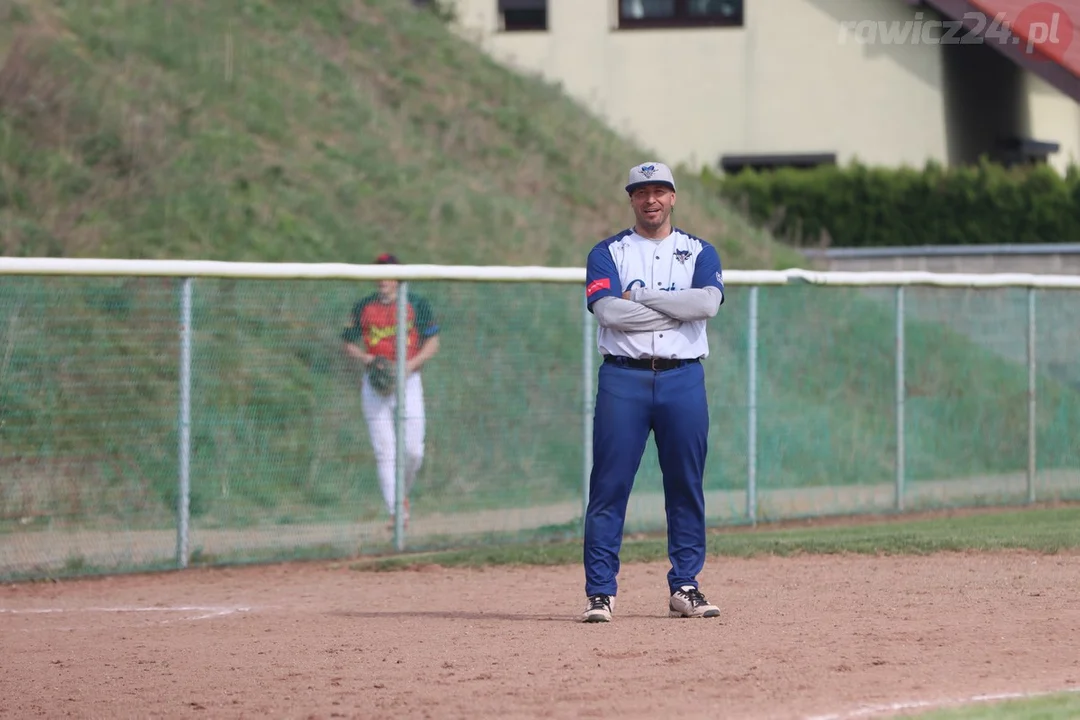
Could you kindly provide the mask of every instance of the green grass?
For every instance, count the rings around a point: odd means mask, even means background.
[[[856,553],[879,555],[920,555],[939,552],[982,552],[1002,550],[1023,550],[1049,554],[1080,550],[1080,506],[1050,508],[994,511],[916,520],[879,518],[875,521],[838,525],[834,522],[822,521],[802,527],[779,528],[767,525],[752,529],[732,529],[711,533],[706,541],[709,555],[731,557],[782,556]],[[354,568],[364,570],[396,570],[422,564],[434,564],[446,567],[478,567],[500,565],[558,565],[580,563],[581,543],[577,541],[492,546],[375,558],[354,563]],[[620,556],[624,563],[661,561],[667,558],[666,539],[659,537],[625,538]]]
[[[1080,715],[1080,695],[1073,693],[1060,693],[1041,697],[1009,700],[996,703],[990,700],[959,708],[953,708],[925,713],[897,715],[895,720],[1070,720]]]

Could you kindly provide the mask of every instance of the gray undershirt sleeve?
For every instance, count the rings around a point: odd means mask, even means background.
[[[636,302],[614,297],[608,297],[598,300],[593,306],[593,312],[600,326],[611,329],[626,332],[643,332],[676,329],[682,322],[663,313]]]
[[[660,312],[682,322],[703,320],[715,317],[723,300],[723,292],[718,288],[710,286],[703,288],[698,288],[675,291],[667,291],[637,288],[632,291],[631,300],[649,308]]]

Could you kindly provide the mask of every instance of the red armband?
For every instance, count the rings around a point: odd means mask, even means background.
[[[595,280],[587,286],[586,291],[587,297],[590,297],[596,293],[603,289],[611,289],[611,284],[610,279],[605,277]]]

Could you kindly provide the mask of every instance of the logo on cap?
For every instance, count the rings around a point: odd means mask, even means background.
[[[650,162],[630,168],[628,182],[625,188],[627,192],[632,192],[637,188],[651,184],[661,184],[670,187],[673,192],[676,186],[671,171],[666,165],[656,162]]]

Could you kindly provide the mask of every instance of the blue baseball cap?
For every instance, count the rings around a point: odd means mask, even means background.
[[[637,188],[651,184],[658,184],[666,186],[675,191],[676,187],[671,169],[662,163],[654,162],[647,162],[630,169],[628,183],[624,189],[630,194]]]

